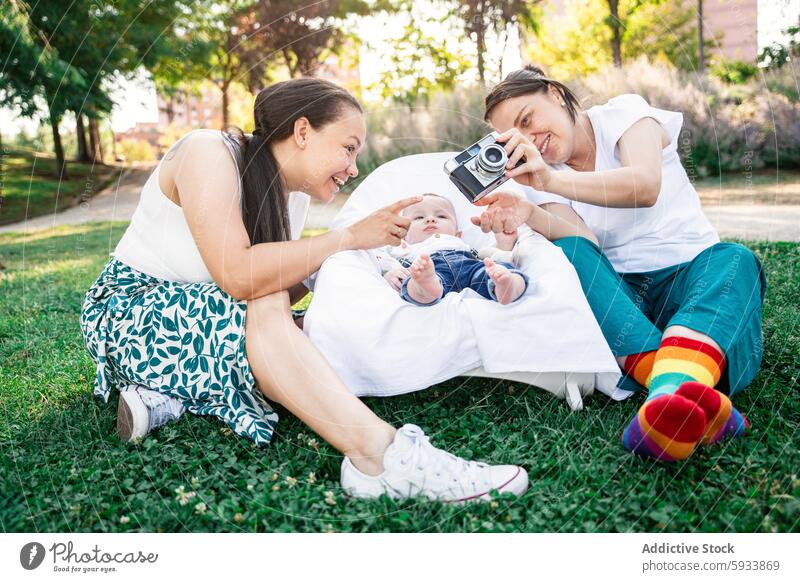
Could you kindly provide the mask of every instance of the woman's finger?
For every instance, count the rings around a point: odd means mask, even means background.
[[[530,161],[528,161],[523,164],[515,168],[506,171],[505,175],[509,178],[514,178],[521,175],[528,174],[533,174],[541,169],[538,165]]]
[[[491,232],[491,210],[487,210],[480,216],[481,222],[480,226],[483,232]]]
[[[510,155],[522,141],[522,136],[518,133],[511,136],[505,143],[504,148],[507,154]]]
[[[509,157],[507,168],[514,168],[518,162],[522,159],[527,159],[528,147],[530,146],[521,143],[514,149],[512,153]]]
[[[510,137],[516,133],[519,133],[519,128],[513,127],[498,135],[497,139],[496,137],[496,141],[503,143],[503,142],[507,141]]]
[[[422,196],[415,196],[406,198],[389,205],[384,209],[394,214],[398,214],[398,213],[409,206],[422,201]]]
[[[493,193],[487,195],[475,202],[475,206],[487,206],[492,204],[497,201],[498,197],[497,193]]]

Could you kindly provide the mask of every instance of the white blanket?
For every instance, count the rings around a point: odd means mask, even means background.
[[[505,306],[483,298],[471,290],[448,294],[439,304],[422,308],[404,302],[383,278],[369,251],[345,251],[328,258],[316,276],[313,299],[305,319],[305,331],[353,393],[359,395],[388,396],[419,390],[482,366],[489,375],[501,377],[514,372],[593,373],[596,387],[610,394],[620,377],[618,366],[585,299],[577,275],[559,248],[526,227],[519,244],[529,245],[521,268],[530,276],[530,286],[523,299]],[[442,167],[453,153],[432,153],[404,157],[388,162],[371,173],[357,188],[332,223],[331,228],[347,226],[382,207],[409,196],[432,191],[453,201],[465,241],[476,249],[494,244],[494,237],[471,224],[468,217],[480,214],[481,208],[471,205],[449,180]]]

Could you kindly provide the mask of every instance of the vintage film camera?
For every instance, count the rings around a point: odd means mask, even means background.
[[[497,143],[498,132],[492,132],[445,163],[444,168],[451,180],[470,202],[474,203],[509,179],[504,175],[508,159],[503,144]],[[525,162],[521,159],[515,167]]]

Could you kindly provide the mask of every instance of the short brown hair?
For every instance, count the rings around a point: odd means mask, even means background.
[[[567,110],[573,123],[576,121],[580,103],[574,92],[561,82],[548,78],[540,68],[533,65],[528,65],[521,69],[510,73],[504,80],[497,84],[485,98],[485,106],[484,121],[488,121],[491,112],[498,104],[507,99],[519,96],[547,91],[553,85],[564,100]]]

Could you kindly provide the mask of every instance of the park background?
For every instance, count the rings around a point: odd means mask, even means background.
[[[796,531],[800,516],[797,379],[800,350],[800,247],[791,241],[800,240],[800,0],[424,0],[333,0],[314,2],[247,0],[74,0],[7,0],[0,11],[0,446],[0,528],[16,531]],[[697,454],[690,463],[667,467],[642,462],[621,451],[617,433],[636,409],[636,398],[620,405],[593,396],[582,414],[574,414],[542,392],[511,383],[458,378],[417,394],[369,403],[386,419],[415,422],[454,445],[457,455],[523,463],[531,474],[532,490],[519,501],[500,499],[484,507],[453,508],[422,502],[354,502],[338,492],[338,455],[284,412],[275,444],[260,452],[208,419],[186,418],[131,446],[113,437],[115,399],[104,405],[91,398],[92,364],[83,347],[76,321],[82,298],[124,230],[146,176],[165,149],[191,128],[236,126],[251,130],[254,93],[273,82],[304,75],[328,78],[356,93],[367,111],[368,143],[359,160],[360,174],[329,208],[312,206],[308,232],[323,230],[349,193],[374,167],[403,154],[460,149],[484,134],[483,96],[503,75],[529,61],[575,89],[587,107],[624,92],[638,92],[653,105],[685,114],[678,151],[711,219],[726,237],[743,240],[763,260],[771,285],[765,308],[765,365],[755,382],[736,402],[755,425],[751,437]]]

